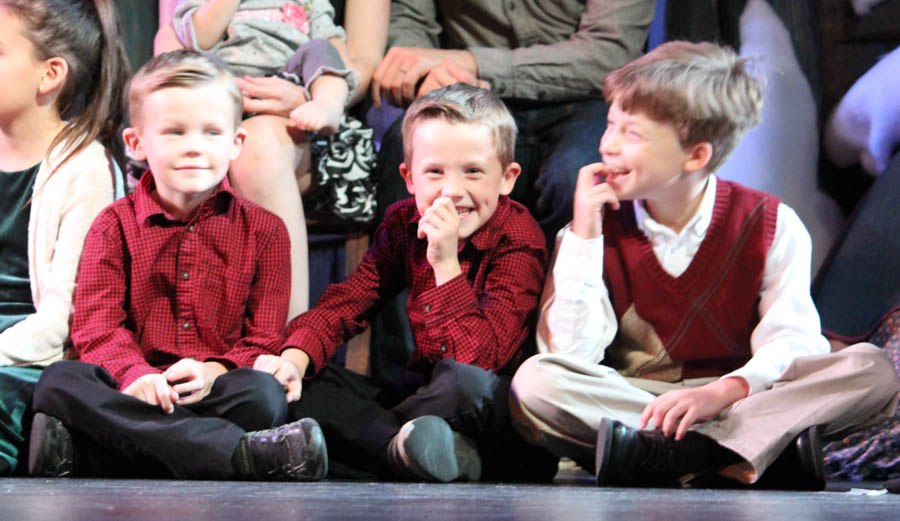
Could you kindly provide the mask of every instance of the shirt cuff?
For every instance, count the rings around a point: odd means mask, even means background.
[[[279,351],[279,354],[285,350],[291,348],[295,348],[301,350],[309,356],[311,367],[307,368],[307,372],[313,375],[317,374],[326,364],[326,355],[325,350],[320,339],[314,334],[305,329],[299,329],[291,333]]]
[[[749,386],[749,392],[748,396],[756,393],[762,391],[769,389],[775,381],[768,375],[760,371],[756,370],[748,364],[721,377],[721,379],[733,377],[743,378]]]

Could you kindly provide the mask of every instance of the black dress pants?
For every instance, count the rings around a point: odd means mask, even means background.
[[[330,473],[333,477],[388,478],[392,476],[386,460],[387,445],[405,422],[426,415],[433,415],[445,419],[453,430],[471,438],[477,445],[483,466],[483,480],[550,480],[556,472],[556,458],[542,449],[529,445],[513,431],[509,418],[508,394],[511,378],[447,358],[437,363],[428,377],[409,372],[402,383],[389,387],[339,366],[331,364],[310,380],[304,381],[301,400],[289,404],[289,419],[294,420],[310,416],[321,424],[328,447]]]
[[[50,365],[43,373],[36,387],[33,400],[33,409],[60,419],[69,429],[91,474],[154,477],[164,476],[199,479],[234,479],[236,472],[230,460],[244,432],[270,428],[285,422],[287,410],[283,388],[272,375],[247,368],[236,369],[216,378],[210,394],[198,403],[184,406],[175,405],[173,414],[166,414],[159,408],[118,391],[116,382],[106,370],[96,365],[73,361],[61,361]]]

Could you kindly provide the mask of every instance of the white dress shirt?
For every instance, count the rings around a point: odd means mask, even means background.
[[[778,206],[775,235],[767,256],[760,293],[759,314],[761,318],[751,336],[752,358],[742,367],[724,376],[745,378],[752,393],[767,389],[780,377],[793,359],[799,356],[829,353],[830,345],[821,334],[820,319],[810,294],[811,238],[794,210],[782,203]],[[567,354],[594,363],[602,363],[607,348],[616,335],[618,324],[603,278],[603,237],[587,240],[575,234],[569,224],[559,233],[550,273],[542,296],[537,336],[539,352]],[[652,219],[640,201],[633,201],[637,225],[652,244],[653,251],[665,271],[676,278],[686,270],[704,239],[711,220],[715,199],[717,178],[711,175],[697,212],[679,233]]]

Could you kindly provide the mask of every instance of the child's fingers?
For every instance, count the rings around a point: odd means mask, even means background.
[[[170,383],[177,382],[183,380],[194,380],[198,378],[197,369],[196,364],[187,363],[185,358],[167,369],[163,374],[166,381]]]
[[[618,210],[620,207],[620,203],[616,194],[612,187],[605,183],[601,183],[589,188],[588,195],[592,203],[598,207],[600,207],[605,204],[609,204],[614,210]]]
[[[671,436],[675,434],[679,426],[679,424],[684,417],[687,411],[687,408],[683,403],[677,402],[668,409],[662,422],[662,431],[664,435]]]
[[[612,169],[607,165],[601,162],[596,162],[584,166],[579,170],[576,182],[576,190],[582,189],[582,190],[597,184],[596,174],[613,172]]]
[[[689,428],[693,425],[696,420],[696,414],[693,408],[689,408],[682,417],[679,423],[675,432],[675,439],[679,440],[683,439],[685,435]]]
[[[168,384],[164,378],[157,378],[153,380],[153,384],[158,404],[165,413],[169,414],[174,411],[173,401],[177,400],[177,395],[174,391]],[[175,395],[173,399],[173,394]]]
[[[201,401],[206,395],[201,388],[200,390],[197,390],[188,394],[179,393],[179,395],[173,402],[179,405],[189,405]]]
[[[204,383],[201,378],[198,378],[190,380],[172,386],[172,388],[178,396],[184,395],[188,393],[192,393],[202,389],[204,387]]]

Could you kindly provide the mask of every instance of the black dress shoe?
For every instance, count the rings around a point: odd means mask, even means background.
[[[241,479],[252,480],[283,481],[313,481],[323,479],[327,473],[328,459],[325,441],[319,424],[313,418],[305,418],[276,428],[246,433],[240,440],[233,459],[234,464]]]
[[[811,426],[799,434],[785,449],[763,474],[754,486],[757,488],[818,491],[824,490],[826,485],[820,426]]]
[[[677,486],[681,477],[704,472],[720,462],[717,458],[718,452],[728,450],[719,447],[714,441],[690,430],[681,441],[667,436],[656,430],[635,430],[618,421],[604,418],[598,431],[595,468],[598,486]]]
[[[77,474],[76,456],[71,434],[62,422],[58,419],[41,412],[36,412],[33,418],[30,437],[28,465],[29,474],[33,476],[46,477],[70,477]]]

